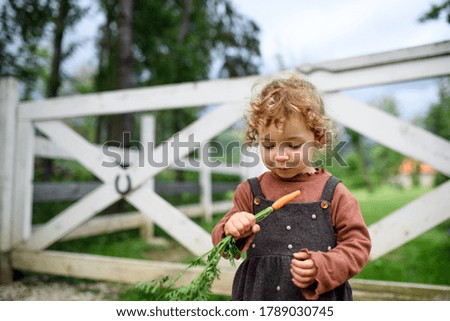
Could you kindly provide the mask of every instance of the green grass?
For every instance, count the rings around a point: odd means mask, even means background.
[[[450,273],[448,272],[450,267],[450,222],[447,221],[434,228],[378,259],[370,262],[366,266],[356,278],[405,282],[435,284],[440,285],[450,285]],[[419,197],[431,190],[417,187],[405,190],[388,186],[383,186],[372,193],[362,190],[353,191],[359,202],[366,224],[369,226],[387,215]]]

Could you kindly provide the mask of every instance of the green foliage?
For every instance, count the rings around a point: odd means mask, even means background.
[[[74,240],[65,241],[56,243],[49,248],[51,250],[74,252],[80,252],[81,248],[83,253],[109,256],[118,257],[138,259],[145,259],[144,254],[151,246],[141,238],[140,238],[137,230],[131,230],[129,231],[119,232],[101,235]]]
[[[234,257],[240,253],[236,246],[233,238],[230,234],[215,246],[208,252],[192,261],[185,270],[180,273],[174,278],[166,276],[147,282],[141,283],[137,285],[137,290],[141,291],[149,295],[154,300],[185,301],[195,301],[193,300],[203,301],[208,300],[211,294],[211,287],[214,280],[220,277],[220,270],[218,266],[223,254],[230,263],[235,266]],[[174,289],[177,282],[186,272],[189,269],[196,266],[202,265],[204,258],[207,258],[206,265],[198,276],[190,283]]]
[[[450,0],[445,0],[447,1],[443,1],[440,5],[432,4],[430,9],[423,15],[419,18],[420,23],[421,22],[425,22],[431,20],[436,20],[440,17],[441,13],[445,13],[446,11],[447,15],[446,18],[448,23],[450,23]]]
[[[235,258],[240,254],[240,250],[237,248],[236,243],[232,235],[229,235],[224,238],[209,251],[193,260],[186,269],[173,278],[166,276],[147,282],[136,285],[138,290],[150,295],[152,299],[159,300],[182,301],[192,301],[197,300],[202,301],[206,300],[210,297],[212,284],[214,280],[220,278],[220,270],[218,265],[223,255],[234,267],[235,265]],[[177,283],[184,274],[191,268],[202,264],[204,258],[207,258],[206,266],[196,278],[190,283],[174,289]],[[269,207],[255,214],[256,221],[260,222],[273,212],[273,207]]]
[[[48,12],[51,11],[50,1],[18,1],[8,0],[3,3],[1,7],[0,42],[0,76],[5,76],[7,75],[15,77],[24,84],[24,92],[21,97],[24,99],[30,99],[39,79],[48,63],[48,55],[40,48],[40,43],[45,34],[48,23]]]
[[[50,79],[56,83],[52,86],[59,87],[60,76],[51,77],[51,68],[58,70],[61,63],[74,52],[77,44],[71,43],[55,57],[55,53],[60,49],[50,48],[47,44],[50,38],[55,38],[57,18],[63,19],[59,22],[63,29],[58,29],[62,36],[64,30],[75,25],[88,10],[79,8],[75,0],[64,0],[60,1],[54,0],[37,1],[31,0],[7,0],[0,6],[0,76],[13,76],[21,82],[24,88],[20,98],[24,100],[31,99],[36,92],[46,87]],[[60,7],[64,3],[65,16],[58,16]],[[40,96],[46,96],[45,92],[40,92]]]
[[[218,74],[223,77],[234,77],[257,73],[260,54],[258,35],[259,30],[255,23],[237,13],[229,0],[156,1],[135,0],[133,10],[133,53],[135,86],[148,86],[204,80],[213,75],[211,67],[220,64]],[[100,7],[106,18],[105,25],[101,27],[101,39],[99,43],[99,71],[96,77],[96,87],[98,91],[117,89],[118,67],[118,32],[117,23],[121,8],[117,1],[100,0]],[[157,119],[156,138],[157,143],[165,140],[197,119],[200,105],[193,107],[154,113]],[[132,139],[138,139],[136,131]],[[102,128],[98,133],[105,133]],[[105,141],[104,136],[98,141]],[[106,126],[104,121],[100,126]]]
[[[425,128],[435,134],[440,136],[445,139],[450,140],[450,78],[444,78],[439,83],[439,91],[438,89],[439,100],[436,104],[432,104],[424,120]]]
[[[343,151],[343,157],[348,166],[341,166],[338,164],[334,164],[328,168],[333,174],[339,177],[349,186],[353,188],[366,188],[370,190],[374,189],[376,184],[385,184],[389,182],[391,178],[399,174],[399,168],[404,158],[403,155],[383,145],[376,143],[356,132],[346,127],[345,132],[351,143],[351,151]],[[391,97],[384,97],[373,103],[383,111],[395,116],[400,116],[397,107],[397,102]]]
[[[437,135],[447,140],[450,140],[450,78],[445,78],[440,80],[439,85],[439,101],[431,106],[428,112],[423,121],[425,128]],[[435,184],[436,186],[441,184],[449,179],[448,177],[440,173],[438,173],[435,178]]]

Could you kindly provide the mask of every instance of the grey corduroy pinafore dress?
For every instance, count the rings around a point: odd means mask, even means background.
[[[327,252],[336,246],[336,238],[330,215],[331,203],[335,189],[340,180],[331,175],[326,184],[320,201],[307,203],[288,203],[280,209],[275,211],[260,223],[261,229],[256,235],[247,252],[247,257],[238,268],[233,283],[232,300],[268,300],[272,301],[279,300],[305,300],[300,289],[293,284],[290,269],[294,253],[304,249]],[[272,200],[267,200],[263,194],[257,177],[248,180],[250,184],[254,202],[253,209],[255,213],[273,204]],[[352,300],[352,292],[349,284],[346,282],[330,292],[320,295],[318,300]]]

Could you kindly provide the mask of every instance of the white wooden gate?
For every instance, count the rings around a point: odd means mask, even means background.
[[[45,249],[70,233],[119,199],[124,198],[146,217],[160,226],[176,240],[194,254],[199,255],[211,248],[210,235],[194,223],[185,215],[154,192],[148,183],[164,167],[136,166],[125,169],[120,167],[108,168],[101,165],[105,157],[100,148],[91,144],[62,121],[67,118],[211,105],[217,106],[168,141],[169,167],[174,161],[170,143],[176,139],[187,143],[191,134],[202,145],[241,119],[253,85],[261,76],[150,87],[26,102],[19,102],[17,81],[10,78],[0,80],[0,142],[6,151],[0,154],[0,198],[0,247],[2,266],[10,264],[17,269],[129,282],[148,279],[168,272],[168,269],[179,270],[183,265],[108,258],[87,255],[54,253]],[[446,175],[450,175],[450,143],[442,138],[372,107],[339,93],[343,90],[450,75],[450,41],[378,54],[297,67],[298,71],[322,90],[329,115],[342,124],[378,142],[417,160],[425,162]],[[36,143],[35,128],[45,135],[50,142],[92,172],[103,184],[36,230],[32,230],[32,188],[34,156]],[[450,195],[449,181],[369,227],[373,242],[371,260],[382,256],[449,218],[450,211],[443,200]],[[233,271],[225,270],[221,281],[217,282],[214,289],[220,293],[229,293]],[[127,177],[131,181],[131,191],[123,195],[114,187],[116,179],[122,180]],[[98,273],[94,264],[107,263],[107,272]],[[158,146],[154,154],[156,159],[162,159],[163,146]],[[180,156],[186,156],[190,151],[184,150]]]

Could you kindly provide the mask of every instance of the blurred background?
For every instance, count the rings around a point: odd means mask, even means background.
[[[0,0],[0,77],[13,76],[20,82],[20,99],[24,101],[131,88],[254,75],[270,75],[305,64],[346,58],[444,41],[450,38],[450,0],[366,0],[319,1],[219,0],[91,0]],[[329,171],[342,179],[358,198],[367,224],[371,224],[449,179],[426,164],[417,162],[337,124],[342,136],[348,143],[342,151],[348,167],[330,166]],[[450,78],[439,78],[352,90],[344,93],[426,129],[446,139],[450,139]],[[370,279],[450,285],[448,221],[382,258],[370,263],[358,277]],[[193,257],[156,227],[155,235],[167,239],[163,244],[142,239],[137,230],[56,243],[50,249],[126,257],[187,262]],[[132,138],[129,147],[139,140],[141,113],[71,119],[66,122],[92,143],[101,144],[112,141],[122,141],[122,132],[131,132]],[[199,201],[198,173],[168,169],[156,176],[156,187],[173,205],[195,204]],[[93,182],[95,177],[74,161],[37,158],[35,162],[34,182]],[[156,120],[156,144],[162,142],[197,119],[208,106],[188,108],[151,112]],[[41,195],[33,204],[33,224],[44,223],[76,200],[55,200]],[[225,186],[212,195],[214,201],[231,200],[234,188],[242,178],[238,175],[212,174],[213,183]],[[244,124],[240,122],[214,140],[223,144],[233,141],[242,141]],[[211,220],[196,219],[199,224],[209,231],[225,212],[217,212]],[[127,203],[120,201],[102,214],[133,210]],[[183,192],[171,190],[163,185],[174,182],[185,187]],[[239,163],[237,155],[224,155],[226,162]],[[125,299],[136,298],[125,290],[118,296]]]

